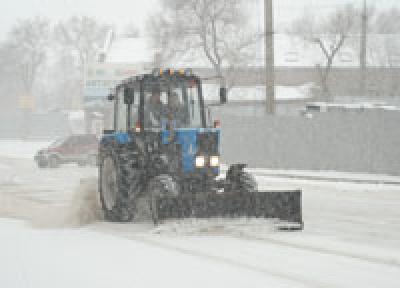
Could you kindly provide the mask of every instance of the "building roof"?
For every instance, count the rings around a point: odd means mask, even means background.
[[[104,63],[121,63],[128,64],[145,63],[154,62],[155,50],[149,47],[145,38],[120,38],[116,37],[110,44],[106,53],[105,59]]]

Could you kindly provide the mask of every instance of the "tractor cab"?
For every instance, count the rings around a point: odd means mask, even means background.
[[[134,128],[138,131],[139,130],[175,128],[207,128],[207,122],[204,101],[202,92],[201,79],[193,74],[190,69],[175,71],[169,69],[165,70],[156,70],[151,74],[147,74],[127,79],[124,82],[117,86],[115,92],[109,96],[109,100],[114,100],[114,126],[115,130],[128,130]],[[226,101],[226,91],[223,87],[220,92],[221,102],[223,105]]]
[[[180,70],[175,72],[169,69],[164,71],[159,69],[153,73],[127,79],[117,87],[114,93],[108,99],[114,101],[114,128],[108,136],[114,135],[116,141],[122,144],[136,137],[142,138],[146,134],[146,144],[149,137],[164,146],[163,150],[179,150],[179,152],[169,153],[168,161],[173,162],[183,178],[193,176],[196,172],[217,174],[219,165],[219,146],[220,131],[218,122],[211,124],[207,122],[203,97],[201,79],[193,74],[190,70]]]
[[[174,73],[166,77],[161,77],[154,79],[148,78],[143,80],[143,107],[144,113],[142,121],[138,120],[143,124],[143,128],[148,129],[165,129],[169,127],[176,129],[187,128],[205,128],[206,124],[204,110],[201,87],[198,79],[191,77],[183,77]]]

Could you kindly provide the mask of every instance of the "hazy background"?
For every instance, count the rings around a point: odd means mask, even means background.
[[[206,78],[217,76],[225,81],[214,80],[204,86],[205,95],[209,101],[218,99],[218,86],[225,85],[228,89],[229,105],[215,111],[214,118],[228,119],[224,127],[225,143],[231,143],[243,127],[229,125],[240,118],[260,134],[253,133],[252,143],[260,143],[251,151],[242,151],[243,162],[257,155],[251,165],[277,168],[324,169],[392,173],[398,174],[398,165],[392,161],[400,153],[397,134],[384,126],[395,124],[400,114],[400,24],[400,2],[395,0],[367,1],[366,66],[362,67],[360,59],[361,51],[363,0],[274,0],[275,35],[274,40],[276,115],[266,115],[266,82],[265,55],[273,52],[265,48],[264,17],[264,0],[227,1],[225,18],[220,18],[217,39],[222,60],[218,63],[213,46],[202,47],[200,35],[191,34],[190,29],[199,27],[199,21],[193,11],[175,9],[173,3],[186,3],[180,0],[115,1],[73,0],[14,0],[3,7],[0,14],[0,138],[51,139],[76,133],[95,133],[100,137],[104,128],[111,128],[112,113],[105,99],[118,82],[129,76],[150,71],[153,67],[192,68],[200,76]],[[225,152],[225,162],[234,161],[238,147],[232,145]],[[295,150],[289,145],[277,145],[276,143],[300,143]],[[333,142],[329,136],[344,134]],[[206,3],[219,4],[226,0],[217,0]],[[332,149],[326,149],[327,144],[336,142]],[[360,85],[363,76],[366,82],[362,90]],[[348,155],[357,155],[357,161],[353,161]],[[213,53],[207,56],[204,47]],[[323,102],[314,107],[312,102]],[[209,44],[213,37],[208,33]]]
[[[145,26],[146,19],[151,13],[159,10],[159,0],[121,0],[107,1],[85,0],[15,0],[8,3],[2,7],[0,23],[0,36],[2,39],[17,19],[28,18],[34,16],[44,16],[54,20],[58,20],[67,18],[73,15],[84,15],[91,16],[108,23],[121,27],[129,23],[133,23],[143,30]],[[299,1],[287,0],[278,0],[274,2],[275,8],[275,18],[278,28],[286,25],[302,14],[306,10],[314,10],[319,13],[326,13],[345,3],[354,3],[354,5],[361,5],[362,0],[303,0]],[[371,4],[379,3],[379,7],[385,8],[393,6],[400,7],[399,1],[395,0],[370,1]],[[260,13],[255,15],[262,21],[263,13],[263,0],[251,0],[247,2],[255,5]]]

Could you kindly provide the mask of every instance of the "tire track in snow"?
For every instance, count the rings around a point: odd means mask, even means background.
[[[395,259],[385,259],[372,256],[364,255],[357,253],[337,250],[333,249],[318,247],[313,246],[304,244],[293,243],[282,240],[274,239],[270,237],[266,237],[258,236],[240,232],[240,235],[234,234],[229,236],[239,239],[243,239],[256,241],[263,242],[267,242],[274,245],[288,247],[316,253],[324,254],[328,255],[345,257],[363,261],[369,262],[373,264],[380,264],[385,265],[392,266],[396,268],[400,268],[400,263]]]
[[[313,280],[286,272],[282,272],[277,270],[259,266],[256,264],[245,263],[228,257],[214,255],[203,251],[197,250],[194,247],[186,248],[174,245],[169,242],[158,240],[154,236],[137,235],[129,234],[125,231],[120,231],[126,227],[126,226],[119,229],[115,229],[117,226],[112,227],[103,222],[100,227],[96,225],[96,231],[108,233],[112,232],[112,235],[116,235],[119,236],[151,246],[173,251],[190,256],[210,260],[216,262],[259,273],[268,275],[291,282],[296,285],[293,287],[298,287],[298,283],[304,285],[304,287],[325,288],[332,288],[337,286],[331,284]]]

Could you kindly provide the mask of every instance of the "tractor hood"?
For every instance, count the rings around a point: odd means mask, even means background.
[[[173,130],[175,134],[172,140],[170,136],[170,131],[166,130],[163,130],[161,135],[163,144],[171,144],[172,141],[181,147],[182,155],[182,167],[184,172],[193,172],[197,169],[195,165],[196,156],[202,156],[206,159],[204,168],[210,168],[209,163],[210,156],[219,156],[220,129],[208,128],[181,128]]]

